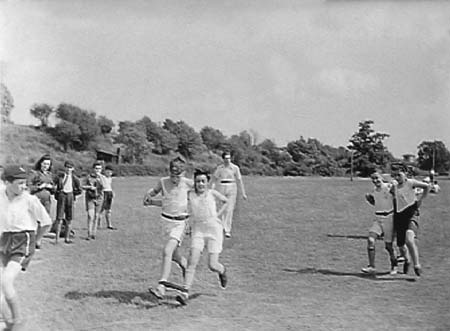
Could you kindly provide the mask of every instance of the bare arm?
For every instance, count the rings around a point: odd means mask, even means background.
[[[226,209],[228,204],[228,198],[227,198],[223,195],[217,191],[215,190],[211,190],[211,191],[215,198],[222,202],[224,202],[223,203],[217,214],[218,217],[220,217]]]
[[[143,201],[144,206],[157,206],[161,207],[162,205],[162,200],[160,199],[153,199],[153,197],[157,196],[162,190],[162,185],[160,180],[155,187],[148,190],[144,196]]]
[[[247,200],[247,197],[246,192],[244,186],[244,185],[240,171],[241,170],[237,167],[235,176],[237,180],[239,183],[240,188],[242,193],[242,196],[244,200]]]

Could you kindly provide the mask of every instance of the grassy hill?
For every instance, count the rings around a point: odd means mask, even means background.
[[[0,165],[16,164],[20,164],[31,169],[43,154],[49,154],[52,156],[54,170],[62,169],[65,161],[70,160],[74,162],[75,168],[79,174],[88,172],[96,158],[96,154],[94,150],[80,152],[72,150],[65,152],[62,145],[55,140],[52,136],[36,127],[2,123],[0,129]],[[134,165],[124,164],[116,167],[116,175],[162,175],[166,173],[167,165],[173,155],[162,155],[150,154],[146,159],[143,165]],[[196,166],[206,164],[212,167],[220,161],[220,156],[208,154],[199,156],[195,161],[191,161],[188,167],[188,173]]]
[[[95,157],[95,152],[82,152],[70,151],[65,153],[62,146],[48,134],[34,127],[19,125],[2,123],[1,128],[0,151],[0,163],[3,165],[18,163],[31,168],[42,155],[47,153],[51,155],[54,161],[54,166],[61,168],[65,160],[72,160],[77,164],[91,164]]]

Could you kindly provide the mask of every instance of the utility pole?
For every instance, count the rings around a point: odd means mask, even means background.
[[[351,153],[351,170],[350,177],[350,181],[353,181],[353,164],[354,154],[354,150],[352,150]]]

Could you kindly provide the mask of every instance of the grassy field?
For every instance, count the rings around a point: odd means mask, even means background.
[[[203,259],[198,269],[188,306],[181,306],[171,297],[159,303],[146,290],[155,283],[159,276],[162,240],[160,234],[158,207],[144,208],[141,201],[143,193],[156,182],[156,178],[115,178],[114,222],[119,231],[100,230],[96,241],[86,241],[86,216],[83,199],[77,200],[74,225],[76,233],[75,244],[68,246],[63,243],[56,246],[47,238],[42,250],[37,252],[27,272],[20,275],[16,284],[24,312],[28,315],[27,330],[309,330],[450,330],[450,234],[449,199],[450,181],[440,181],[442,192],[438,195],[431,195],[423,204],[419,243],[424,275],[419,280],[412,274],[388,278],[363,277],[359,269],[367,264],[365,236],[372,219],[373,211],[363,198],[363,194],[371,189],[371,182],[360,180],[309,178],[245,178],[249,201],[239,201],[232,237],[226,241],[221,259],[229,270],[229,287],[225,290],[220,289],[216,275],[208,270]],[[377,241],[377,269],[381,272],[389,271],[389,262],[381,241]],[[174,264],[172,281],[181,282],[179,269]],[[189,239],[181,245],[187,255]]]

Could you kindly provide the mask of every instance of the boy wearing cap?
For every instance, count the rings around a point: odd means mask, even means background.
[[[65,243],[69,244],[74,242],[70,239],[71,223],[73,219],[73,206],[77,195],[81,194],[80,179],[73,173],[74,165],[71,161],[66,161],[64,165],[65,171],[59,174],[55,180],[56,185],[55,196],[57,202],[56,233],[55,242],[57,245],[60,236],[62,223],[65,222]]]
[[[169,168],[170,176],[161,178],[154,188],[150,189],[145,195],[143,201],[144,206],[158,206],[162,207],[161,220],[163,228],[163,234],[167,241],[163,249],[162,255],[163,259],[161,271],[161,277],[156,288],[149,290],[157,297],[162,298],[165,293],[165,287],[163,284],[167,281],[170,274],[172,261],[176,262],[181,269],[184,277],[187,264],[187,259],[180,254],[179,249],[185,233],[189,216],[188,211],[188,193],[193,187],[193,181],[184,177],[185,161],[180,156],[170,161]],[[157,200],[152,198],[161,193],[162,198]]]
[[[40,236],[47,231],[51,224],[50,217],[38,198],[27,191],[27,173],[21,166],[9,166],[4,171],[2,178],[6,183],[4,187],[0,188],[0,228],[0,257],[1,261],[0,280],[0,297],[4,298],[11,313],[12,319],[11,323],[7,322],[9,329],[13,330],[18,329],[23,326],[24,322],[21,315],[19,307],[19,300],[14,287],[14,282],[20,271],[25,271],[35,251],[36,236]],[[5,306],[1,305],[0,309],[3,316],[6,316]],[[36,234],[38,222],[40,222],[41,226]]]

